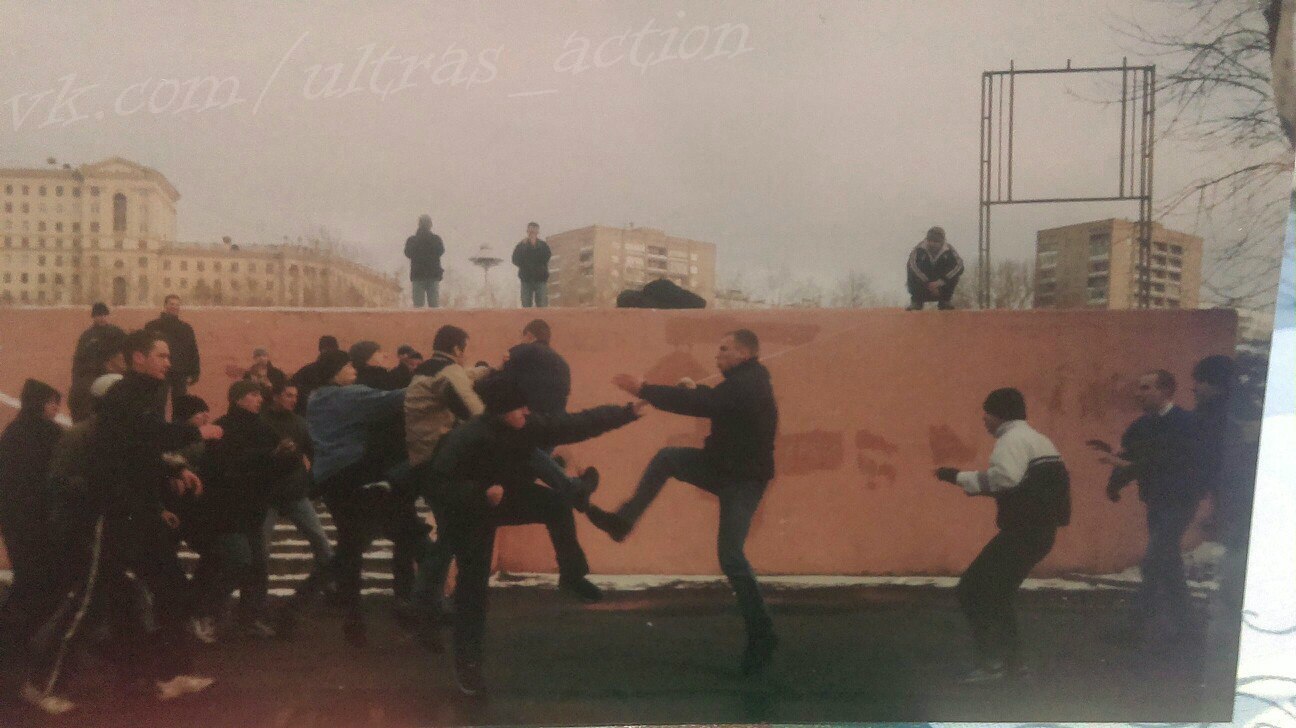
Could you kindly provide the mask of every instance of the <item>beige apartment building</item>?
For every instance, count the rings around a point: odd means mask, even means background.
[[[196,305],[395,307],[401,296],[399,281],[311,246],[249,246],[176,242],[176,205],[180,194],[160,172],[124,159],[112,158],[94,164],[27,169],[0,169],[0,305],[87,305],[99,300],[115,305],[158,305],[172,291]]]
[[[1035,282],[1035,308],[1133,309],[1138,307],[1138,223],[1122,219],[1108,219],[1037,231]],[[1166,228],[1153,223],[1150,273],[1151,289],[1151,308],[1198,308],[1202,267],[1202,238]]]
[[[617,295],[623,290],[642,287],[647,282],[661,278],[669,279],[706,299],[710,307],[715,303],[715,244],[667,235],[658,229],[633,227],[621,228],[594,225],[552,235],[546,238],[552,252],[550,263],[549,305],[566,307],[615,307]]]

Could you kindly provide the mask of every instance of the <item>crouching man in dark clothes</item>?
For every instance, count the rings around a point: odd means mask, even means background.
[[[640,416],[644,403],[623,406],[607,405],[569,414],[532,414],[526,407],[524,394],[511,379],[493,375],[476,387],[487,410],[445,434],[432,462],[429,500],[441,501],[437,513],[445,515],[445,535],[459,568],[455,592],[454,659],[456,685],[466,695],[476,695],[486,690],[481,668],[489,580],[495,533],[498,526],[544,523],[549,527],[562,578],[577,570],[582,577],[589,571],[570,516],[571,500],[560,492],[534,483],[535,450],[580,442],[628,424]],[[566,531],[558,531],[557,524],[568,524]],[[577,488],[581,480],[568,484]]]
[[[1052,442],[1027,424],[1025,400],[1017,389],[1005,388],[991,392],[984,403],[983,425],[997,439],[986,471],[962,471],[949,467],[938,468],[936,478],[960,486],[969,496],[984,495],[994,498],[997,505],[996,524],[1000,529],[963,574],[957,588],[958,601],[973,630],[975,668],[961,680],[966,683],[990,682],[1023,672],[1014,603],[1015,595],[1028,574],[1052,549],[1057,529],[1070,523],[1069,474]]]
[[[612,514],[590,505],[588,513],[591,522],[617,541],[623,541],[669,479],[676,478],[719,496],[718,552],[720,567],[734,589],[747,631],[747,643],[741,665],[742,674],[756,674],[768,665],[778,640],[751,567],[744,554],[744,545],[753,516],[774,473],[774,444],[779,416],[768,370],[759,362],[759,340],[753,332],[742,328],[726,335],[720,343],[715,362],[725,378],[717,387],[697,386],[693,388],[647,385],[642,378],[623,374],[613,379],[615,385],[664,411],[711,419],[711,430],[702,449],[673,447],[662,448],[647,467],[631,498]]]
[[[180,526],[177,518],[162,508],[162,489],[200,490],[201,482],[179,457],[168,455],[199,439],[219,439],[223,433],[219,427],[166,422],[159,407],[170,367],[169,345],[154,332],[143,330],[127,335],[123,347],[131,369],[102,397],[89,441],[90,493],[97,516],[91,561],[83,582],[76,587],[76,609],[60,610],[54,617],[61,623],[44,627],[59,638],[33,668],[31,686],[42,696],[52,696],[71,642],[77,639],[88,610],[100,611],[139,601],[135,594],[142,586],[152,607],[131,620],[110,652],[125,677],[150,686],[160,701],[207,689],[214,679],[185,674],[191,669],[190,647],[182,626],[189,613],[187,580],[170,530]],[[71,704],[43,707],[67,710]]]

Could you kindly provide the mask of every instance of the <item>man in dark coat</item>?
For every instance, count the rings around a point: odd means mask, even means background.
[[[664,411],[711,420],[711,430],[702,448],[663,447],[648,465],[631,498],[612,513],[590,506],[588,513],[591,522],[617,541],[623,541],[671,477],[719,496],[718,549],[720,566],[734,590],[747,629],[747,643],[740,669],[745,675],[761,671],[768,664],[778,641],[755,578],[743,550],[752,519],[774,472],[774,443],[777,430],[778,413],[768,371],[759,361],[759,340],[751,330],[739,329],[723,337],[715,360],[724,378],[717,387],[647,385],[642,377],[620,374],[612,380],[616,386]]]
[[[548,323],[540,318],[527,323],[522,332],[522,342],[509,350],[507,359],[501,370],[505,376],[511,378],[523,392],[531,411],[546,414],[553,414],[565,412],[571,389],[571,379],[570,368],[565,359],[551,347],[552,331]]]
[[[1183,636],[1189,619],[1189,599],[1182,557],[1182,540],[1209,486],[1205,475],[1201,431],[1193,414],[1174,405],[1176,382],[1171,372],[1159,369],[1139,376],[1136,397],[1144,412],[1122,435],[1120,453],[1112,454],[1107,444],[1094,440],[1088,444],[1100,452],[1100,461],[1113,467],[1107,490],[1110,501],[1118,502],[1122,488],[1137,480],[1139,497],[1147,507],[1148,545],[1141,567],[1142,579],[1136,601],[1136,611],[1126,643],[1157,648]]]
[[[72,378],[68,396],[68,409],[73,422],[78,422],[90,416],[92,408],[92,399],[89,395],[89,387],[98,376],[104,373],[103,368],[104,359],[119,349],[126,332],[109,322],[110,310],[106,304],[97,301],[92,307],[92,324],[78,339],[72,360]]]
[[[516,244],[512,256],[512,263],[517,266],[521,292],[521,303],[524,308],[534,307],[547,308],[547,283],[549,275],[548,266],[551,255],[550,249],[546,242],[538,237],[539,227],[538,223],[532,222],[527,225],[525,238]]]
[[[583,441],[627,424],[640,416],[643,404],[598,407],[573,414],[530,414],[523,394],[509,377],[492,376],[482,380],[476,388],[487,408],[484,414],[471,418],[444,436],[432,462],[432,485],[428,497],[437,503],[438,514],[445,514],[445,536],[458,565],[454,631],[456,684],[463,693],[475,696],[486,688],[481,669],[488,585],[496,529],[503,524],[546,523],[556,543],[562,544],[558,554],[560,577],[589,573],[573,527],[566,534],[554,534],[557,515],[570,512],[570,506],[557,491],[534,483],[534,450]]]
[[[300,459],[291,472],[275,481],[271,489],[270,507],[263,528],[266,543],[270,542],[278,517],[283,516],[295,525],[299,534],[307,540],[315,559],[314,573],[325,573],[333,556],[333,549],[310,497],[312,482],[310,467],[314,451],[306,420],[295,412],[298,395],[298,388],[290,382],[274,393],[274,399],[262,409],[262,418],[280,437],[293,441]]]
[[[439,308],[439,283],[443,277],[441,258],[445,251],[442,239],[431,231],[432,223],[431,217],[425,214],[419,217],[417,233],[407,239],[404,251],[406,256],[410,261],[410,276],[414,307]]]
[[[260,385],[262,389],[263,398],[267,401],[272,397],[275,390],[282,387],[288,380],[286,374],[272,363],[267,349],[259,347],[253,350],[253,362],[243,377],[244,380],[253,381]]]
[[[307,403],[312,392],[327,382],[327,378],[323,377],[321,360],[326,353],[340,351],[340,346],[336,337],[329,335],[322,335],[318,341],[318,355],[316,359],[300,368],[289,380],[298,387],[298,397],[295,412],[300,415],[305,416]]]
[[[172,529],[179,527],[178,519],[163,508],[162,490],[169,487],[177,491],[201,491],[201,482],[175,452],[198,439],[220,439],[220,427],[166,422],[159,407],[170,367],[169,345],[155,332],[143,330],[129,334],[122,345],[131,367],[122,380],[113,385],[100,400],[88,446],[88,459],[96,465],[91,472],[90,493],[97,516],[90,568],[75,592],[76,608],[60,611],[43,629],[64,639],[34,663],[30,702],[50,699],[60,676],[67,645],[79,637],[84,611],[96,607],[111,609],[141,601],[150,607],[131,621],[110,652],[128,679],[154,682],[159,700],[167,700],[207,688],[214,680],[186,674],[192,663],[189,644],[182,628],[189,611],[187,578],[178,558]],[[142,600],[135,594],[142,589],[148,593]]]
[[[292,439],[282,438],[260,416],[263,400],[260,385],[250,381],[236,381],[230,387],[228,393],[229,411],[214,423],[223,428],[224,436],[207,452],[207,498],[221,558],[222,584],[216,599],[223,602],[236,586],[240,592],[240,625],[247,634],[259,637],[274,637],[274,631],[264,621],[268,587],[268,553],[263,529],[270,501],[272,484],[284,477],[301,463],[296,444]]]
[[[164,310],[160,316],[145,325],[145,329],[156,332],[168,343],[171,361],[171,368],[167,376],[173,406],[178,398],[187,393],[187,388],[198,382],[200,373],[200,357],[193,328],[179,318],[181,306],[181,298],[175,294],[168,294],[164,300]]]
[[[388,371],[390,385],[394,388],[407,388],[413,379],[414,372],[424,361],[423,355],[408,344],[402,344],[397,350],[398,363]]]
[[[964,270],[962,259],[951,245],[946,243],[944,230],[940,227],[931,227],[922,241],[912,250],[907,262],[907,288],[912,301],[907,310],[921,310],[926,302],[937,302],[940,310],[954,309],[951,300],[955,289]]]
[[[24,383],[20,396],[21,407],[17,416],[0,435],[0,531],[13,573],[13,581],[0,613],[0,636],[14,645],[22,645],[41,616],[39,603],[53,573],[48,558],[52,499],[47,477],[51,461],[63,430],[54,421],[62,399],[56,389],[40,381],[29,379]]]

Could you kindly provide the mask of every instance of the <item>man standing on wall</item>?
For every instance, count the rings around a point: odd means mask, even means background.
[[[547,307],[547,281],[549,276],[548,265],[551,256],[551,252],[546,242],[538,237],[539,225],[535,222],[529,222],[526,229],[526,237],[515,246],[512,256],[512,262],[518,269],[521,293],[521,302],[523,307]]]
[[[712,427],[703,448],[667,447],[659,451],[645,470],[631,498],[611,513],[590,505],[587,512],[591,523],[617,541],[623,541],[670,478],[690,483],[719,497],[718,554],[721,568],[735,592],[747,631],[747,643],[741,665],[742,674],[756,674],[769,664],[778,641],[753,572],[742,550],[754,515],[774,472],[774,443],[777,431],[778,412],[768,370],[759,362],[759,340],[754,332],[742,328],[723,336],[715,360],[724,378],[720,385],[684,387],[645,384],[643,378],[621,373],[612,380],[616,386],[661,410],[688,416],[709,418]]]
[[[188,387],[198,382],[200,371],[200,362],[199,353],[193,328],[179,318],[181,303],[180,297],[175,294],[168,294],[164,300],[164,309],[160,316],[146,324],[145,329],[157,333],[167,342],[170,352],[171,367],[167,376],[173,408],[178,398],[186,394]]]
[[[72,360],[72,378],[67,404],[72,420],[78,423],[91,415],[93,401],[89,394],[89,389],[94,380],[103,373],[103,363],[109,353],[120,349],[120,345],[125,336],[123,330],[109,322],[110,311],[107,305],[97,301],[92,307],[92,324],[78,339]]]
[[[439,308],[439,285],[444,273],[441,263],[441,258],[445,251],[442,239],[431,231],[432,221],[429,215],[424,214],[419,217],[417,232],[406,240],[404,254],[410,261],[410,276],[414,307]]]
[[[907,266],[907,288],[911,298],[911,304],[907,310],[921,310],[927,302],[937,302],[939,310],[950,310],[954,308],[951,299],[964,269],[961,257],[945,240],[945,231],[940,227],[931,227],[924,238],[911,252]]]

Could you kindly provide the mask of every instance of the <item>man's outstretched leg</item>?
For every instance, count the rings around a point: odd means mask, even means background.
[[[658,451],[645,470],[632,496],[614,512],[605,511],[593,505],[589,506],[587,513],[592,524],[609,535],[615,541],[624,541],[638,520],[659,494],[667,481],[672,477],[701,486],[709,480],[709,469],[705,463],[703,451],[696,448],[668,447]]]

